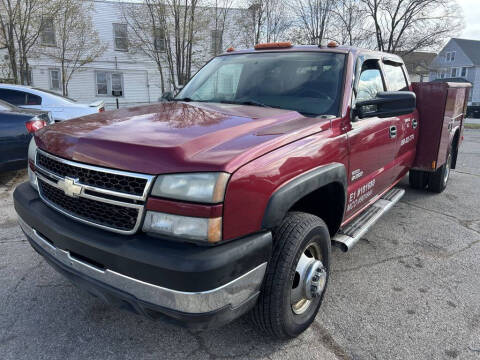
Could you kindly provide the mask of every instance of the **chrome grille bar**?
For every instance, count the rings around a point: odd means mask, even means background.
[[[35,173],[39,180],[39,194],[42,200],[49,206],[61,213],[78,221],[106,230],[123,234],[132,234],[138,231],[144,214],[145,202],[154,179],[153,175],[140,174],[105,168],[79,163],[54,156],[37,148],[37,153],[39,153],[61,163],[79,168],[92,170],[100,172],[133,178],[144,179],[146,183],[142,196],[120,192],[84,184],[75,179],[75,185],[81,187],[80,192],[73,197],[72,200],[76,197],[92,200],[100,204],[103,203],[128,208],[133,208],[138,210],[138,214],[135,225],[131,230],[124,230],[91,221],[73,213],[68,211],[46,198],[42,190],[41,181],[61,191],[65,190],[60,185],[60,181],[67,179],[41,166],[37,161],[37,156],[35,156]]]

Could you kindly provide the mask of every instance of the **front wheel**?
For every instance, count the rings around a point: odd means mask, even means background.
[[[328,228],[322,219],[310,214],[298,212],[290,212],[274,234],[274,246],[272,258],[268,266],[261,294],[258,303],[252,311],[252,317],[255,325],[269,334],[278,338],[290,338],[298,335],[308,328],[315,318],[324,297],[329,275],[331,246]]]

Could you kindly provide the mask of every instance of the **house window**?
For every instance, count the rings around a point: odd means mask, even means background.
[[[447,52],[446,55],[446,61],[449,62],[454,62],[455,60],[455,58],[456,52]]]
[[[451,71],[451,77],[453,78],[457,77],[457,68],[452,68]]]
[[[462,67],[461,72],[461,77],[466,77],[467,75],[467,69],[466,67]]]
[[[53,18],[46,18],[46,19],[42,21],[40,38],[41,36],[41,42],[43,45],[54,46],[56,45],[55,35],[55,31],[54,27]]]
[[[128,51],[128,44],[127,29],[127,25],[125,24],[113,24],[114,38],[114,49],[120,51]]]
[[[211,33],[211,52],[214,56],[215,55],[219,54],[222,50],[223,46],[223,35],[221,30],[212,30]]]
[[[123,74],[115,72],[106,72],[100,71],[96,73],[96,94],[100,96],[123,96],[124,91],[123,90]]]
[[[60,85],[61,87],[60,80],[60,70],[56,69],[51,69],[50,71],[49,69],[50,83],[50,89],[55,90],[60,90]]]
[[[165,33],[164,29],[155,29],[154,34],[154,49],[159,52],[164,52],[166,49],[166,40]]]

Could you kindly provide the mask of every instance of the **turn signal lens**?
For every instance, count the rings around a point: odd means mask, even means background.
[[[35,118],[25,123],[27,130],[29,133],[33,133],[39,130],[47,125],[47,124],[44,120],[36,119]]]
[[[151,211],[147,211],[144,222],[143,231],[150,233],[156,233],[161,235],[165,235],[186,240],[192,240],[205,241],[211,243],[215,243],[221,240],[222,234],[222,217],[212,218],[206,218],[190,217]]]

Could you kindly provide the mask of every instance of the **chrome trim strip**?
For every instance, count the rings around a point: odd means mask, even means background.
[[[85,198],[97,201],[124,207],[136,208],[139,209],[144,207],[144,205],[140,204],[128,203],[120,201],[108,199],[103,197],[98,197],[93,195],[85,194],[84,191],[89,189],[82,188],[82,190],[79,196]],[[36,174],[39,179],[56,188],[62,190],[58,185],[57,183],[53,182],[49,179],[44,176],[40,173]]]
[[[39,195],[43,202],[50,207],[64,215],[74,219],[78,221],[101,229],[113,232],[122,234],[127,235],[133,234],[137,232],[142,222],[144,212],[144,208],[142,205],[139,209],[137,218],[135,226],[132,230],[123,230],[108,226],[93,222],[82,218],[67,211],[53,203],[43,196],[41,188],[41,185],[38,186],[39,191]]]
[[[119,170],[110,169],[76,162],[64,159],[48,153],[38,148],[37,147],[37,151],[43,155],[61,163],[76,167],[100,172],[130,177],[133,178],[148,180],[141,198],[136,195],[131,195],[123,193],[104,189],[94,188],[96,191],[121,197],[136,198],[139,200],[146,200],[151,186],[155,176],[151,175],[130,172]],[[52,173],[51,172],[39,166],[40,169],[48,173]],[[35,166],[38,166],[37,161],[37,156],[35,156]],[[83,186],[87,186],[88,185],[80,184]]]
[[[41,190],[41,186],[38,187],[40,198],[49,206],[64,215],[89,225],[102,229],[126,235],[133,234],[137,232],[140,228],[145,210],[145,202],[149,193],[155,177],[152,175],[140,174],[118,170],[109,169],[75,162],[57,157],[37,148],[37,152],[56,161],[61,163],[80,168],[118,175],[147,180],[142,196],[128,194],[100,188],[78,182],[77,184],[82,186],[82,190],[79,196],[85,198],[96,201],[123,207],[138,209],[138,214],[134,228],[131,230],[122,230],[109,226],[104,225],[88,220],[82,218],[63,209],[59,206],[53,203],[44,197]],[[35,155],[35,167],[40,170],[35,173],[39,179],[56,188],[60,189],[58,184],[45,176],[45,174],[56,180],[62,180],[64,178],[42,167],[37,164],[37,153]],[[142,205],[130,202],[124,202],[90,194],[86,194],[85,190],[113,196],[130,200],[141,201]]]
[[[66,266],[96,280],[128,293],[138,299],[156,305],[188,313],[201,313],[213,311],[229,305],[235,308],[259,291],[266,271],[267,263],[263,263],[232,281],[217,288],[199,292],[187,292],[170,289],[145,282],[108,269],[100,269],[71,256],[69,252],[56,247],[49,242],[34,229],[27,225],[19,216],[18,220],[21,227],[27,236],[51,256]]]
[[[146,197],[145,199],[142,194],[142,196],[133,195],[129,194],[105,189],[96,187],[82,183],[79,181],[75,184],[81,185],[84,189],[103,194],[131,200],[146,201]],[[62,180],[64,178],[46,169],[39,165],[35,164],[36,168],[42,173],[47,174],[51,177],[57,180]],[[106,198],[98,197],[101,199],[105,199]]]

